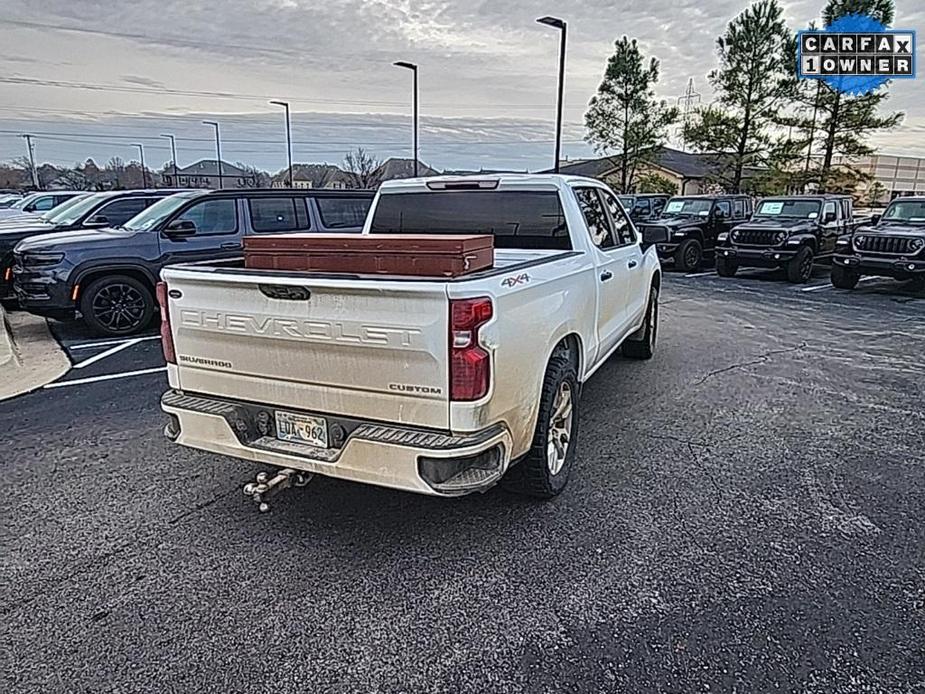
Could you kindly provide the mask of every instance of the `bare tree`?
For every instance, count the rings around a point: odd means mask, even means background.
[[[375,188],[378,183],[376,173],[382,163],[362,147],[358,147],[355,151],[347,153],[344,159],[344,169],[348,175],[347,187],[365,189]]]

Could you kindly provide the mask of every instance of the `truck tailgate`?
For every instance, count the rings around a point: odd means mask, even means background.
[[[289,276],[277,278],[261,273],[207,273],[168,268],[163,274],[170,291],[170,317],[176,352],[180,387],[184,390],[299,410],[444,429],[449,429],[448,370],[448,302],[445,285],[440,282],[406,282]]]

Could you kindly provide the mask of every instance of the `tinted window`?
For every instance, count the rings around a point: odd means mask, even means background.
[[[656,214],[660,213],[664,209],[667,199],[663,198],[656,198],[652,200],[652,205],[653,213]]]
[[[722,213],[727,219],[731,217],[732,213],[731,205],[729,201],[718,201],[716,204],[716,210],[721,211]]]
[[[259,232],[281,232],[308,229],[307,216],[304,210],[304,199],[288,197],[275,197],[273,198],[253,198],[249,200],[251,220],[254,231]],[[302,214],[298,214],[298,207],[302,207]]]
[[[616,244],[607,217],[596,188],[582,187],[574,190],[591,236],[592,242],[601,249],[613,248]]]
[[[618,245],[622,246],[632,244],[636,242],[636,238],[634,228],[624,212],[617,203],[617,199],[605,191],[601,191],[601,195],[610,212],[613,223],[614,234]]]
[[[743,199],[735,199],[733,207],[734,211],[734,218],[743,218],[745,215],[745,203]]]
[[[127,198],[103,205],[100,209],[95,212],[93,216],[101,215],[106,217],[110,225],[115,226],[120,226],[138,214],[147,207],[148,201],[143,198]]]
[[[836,206],[834,202],[828,202],[824,205],[822,216],[824,221],[828,216],[836,217]]]
[[[197,235],[203,235],[232,233],[237,229],[236,206],[235,199],[217,199],[203,201],[195,204],[179,216],[178,220],[192,221],[195,225]]]
[[[647,199],[638,199],[634,206],[633,213],[643,215],[648,215],[650,211],[650,201]]]
[[[31,211],[46,211],[52,209],[55,205],[55,199],[51,196],[47,196],[36,199],[31,206]]]
[[[466,234],[493,234],[495,248],[549,249],[570,250],[572,245],[557,191],[487,191],[445,191],[384,194],[379,198],[371,224],[371,233]]]
[[[326,228],[334,229],[353,228],[361,228],[365,222],[366,216],[372,201],[367,198],[319,197],[315,199],[320,215],[322,223]]]

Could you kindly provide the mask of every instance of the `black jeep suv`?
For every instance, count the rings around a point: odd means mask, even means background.
[[[752,200],[746,195],[704,195],[675,197],[669,199],[657,220],[639,224],[641,228],[663,227],[667,233],[668,242],[657,244],[658,256],[664,260],[673,259],[676,269],[687,272],[694,271],[699,268],[705,255],[713,254],[718,239],[734,226],[749,218],[752,211]]]
[[[721,277],[732,277],[742,266],[767,268],[784,267],[789,282],[804,283],[810,279],[815,260],[831,258],[839,238],[851,233],[856,226],[851,197],[840,195],[802,195],[764,198],[759,203],[755,213],[749,221],[735,227],[727,234],[722,234],[717,247],[716,270]]]
[[[617,196],[633,222],[636,223],[647,221],[657,218],[664,208],[671,196],[667,194],[649,193],[640,193],[636,194],[625,194]]]
[[[918,285],[925,285],[925,197],[907,197],[893,200],[879,219],[874,219],[874,225],[860,227],[851,235],[840,238],[836,247],[831,270],[831,282],[836,288],[853,289],[863,275],[883,276],[903,280],[915,280]]]
[[[45,215],[30,220],[0,224],[0,298],[7,298],[11,293],[13,250],[20,241],[35,236],[53,233],[72,233],[84,230],[121,225],[157,201],[178,191],[165,189],[161,190],[138,190],[77,195]]]
[[[30,313],[66,320],[81,315],[84,321],[99,334],[120,336],[136,333],[148,325],[156,309],[154,291],[160,270],[168,264],[240,257],[245,234],[300,232],[360,232],[374,195],[372,191],[281,190],[187,191],[163,199],[120,226],[77,233],[52,234],[23,241],[15,248],[13,269],[14,287],[19,304]]]

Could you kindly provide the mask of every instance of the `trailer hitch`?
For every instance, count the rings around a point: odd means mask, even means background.
[[[290,487],[304,487],[313,477],[312,473],[302,472],[287,467],[276,471],[272,479],[269,472],[261,472],[257,474],[254,482],[246,483],[243,489],[244,494],[252,499],[258,506],[259,512],[268,512],[270,508],[268,500],[280,492]]]

